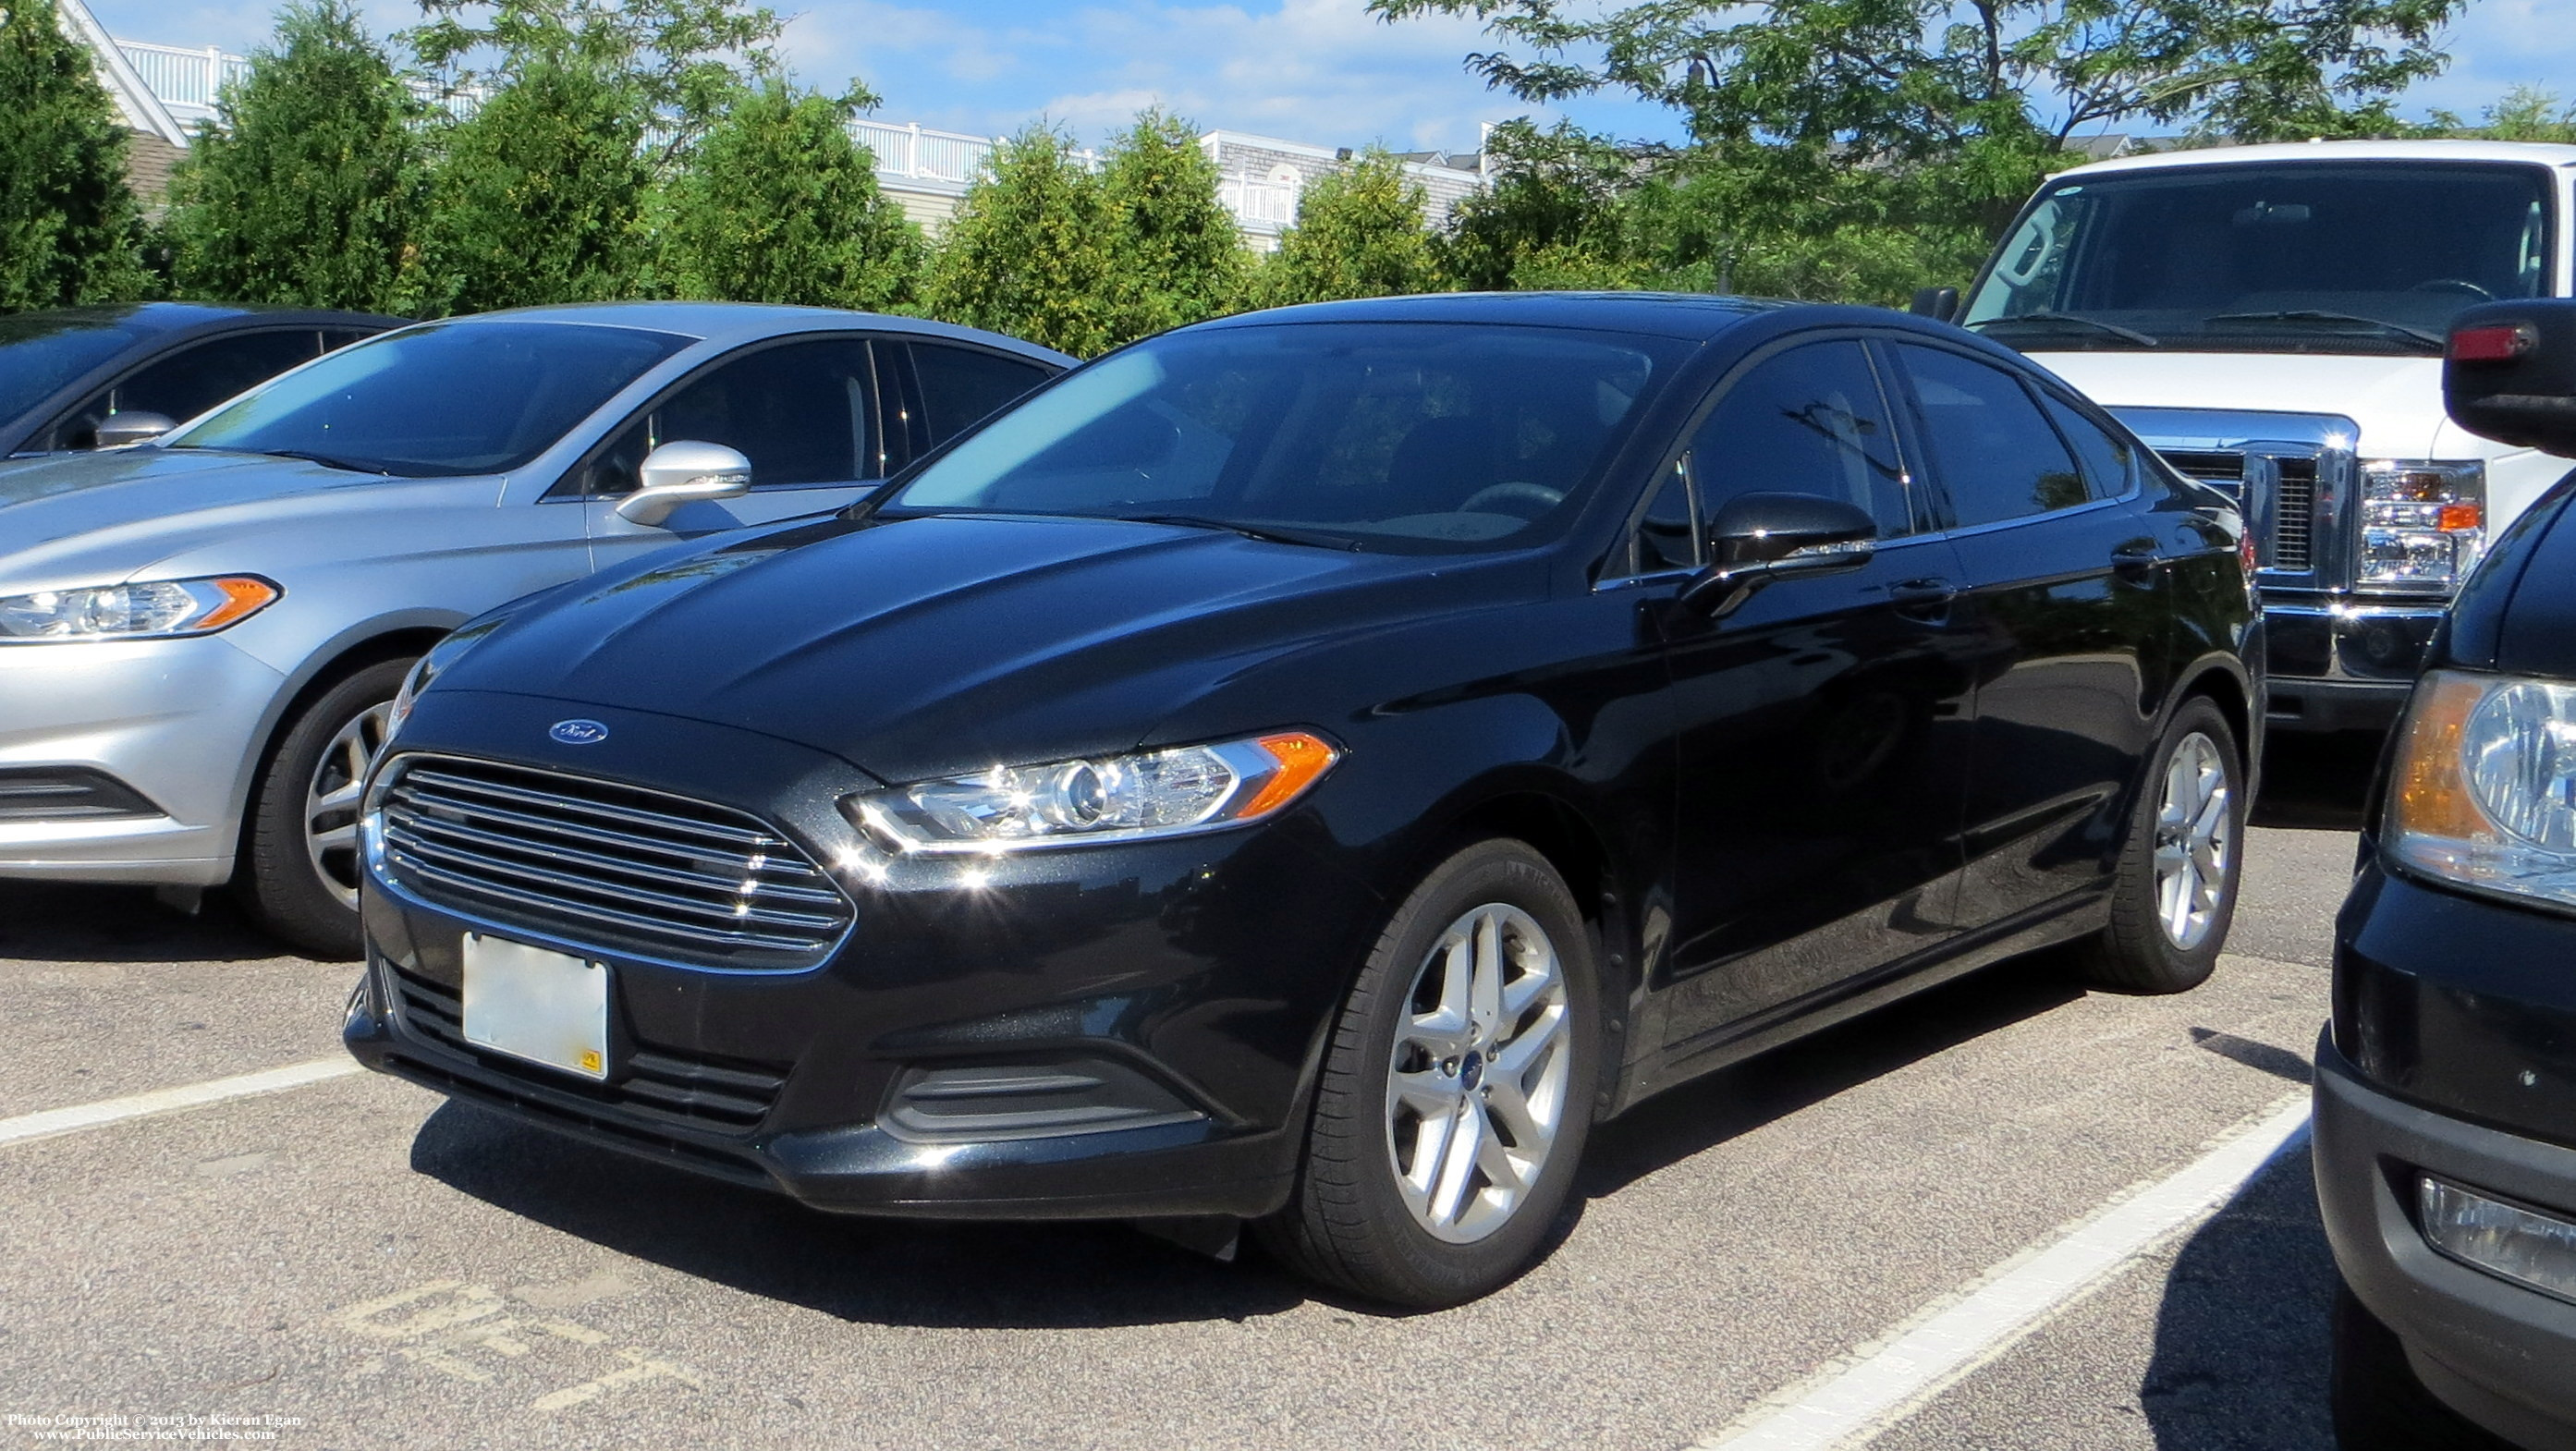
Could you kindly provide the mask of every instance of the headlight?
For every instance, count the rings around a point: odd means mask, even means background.
[[[2436,670],[2419,682],[2404,724],[2385,823],[2384,848],[2399,862],[2431,877],[2480,890],[2576,907],[2576,684]]]
[[[41,642],[86,642],[114,639],[160,638],[213,633],[247,618],[282,597],[282,590],[267,581],[250,577],[221,577],[195,580],[136,583],[0,597],[0,643]]]
[[[2361,465],[2361,538],[2357,585],[2439,592],[2454,591],[2480,557],[2485,539],[2485,467],[2481,461],[2369,461]]]
[[[1309,733],[1287,732],[1222,743],[1029,766],[998,766],[984,772],[853,796],[842,803],[853,821],[893,850],[908,852],[986,853],[1049,846],[1159,838],[1244,823],[1274,814],[1299,796],[1339,758],[1335,748]]]

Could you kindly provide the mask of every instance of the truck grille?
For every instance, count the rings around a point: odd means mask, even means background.
[[[2307,572],[2313,568],[2313,525],[2317,480],[2317,462],[2314,457],[2280,456],[2275,459],[2278,472],[2266,568],[2287,572]],[[2245,497],[2245,454],[2236,451],[2168,449],[2158,451],[2169,464],[2189,476],[2222,489],[2250,508],[2254,501]]]
[[[796,845],[761,822],[731,808],[592,778],[450,757],[412,756],[393,762],[379,800],[385,865],[393,879],[422,899],[500,924],[522,926],[565,940],[700,965],[759,969],[795,969],[817,964],[849,930],[856,913],[849,899]]]

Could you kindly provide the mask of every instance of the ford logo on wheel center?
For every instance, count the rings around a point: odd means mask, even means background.
[[[605,725],[597,721],[585,719],[570,719],[555,723],[547,733],[553,740],[562,744],[579,746],[603,743],[609,734]]]

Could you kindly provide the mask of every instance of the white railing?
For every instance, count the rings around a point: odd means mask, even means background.
[[[116,44],[148,88],[180,122],[211,119],[221,86],[240,78],[250,64],[246,57],[224,53],[218,47],[195,50],[119,39]]]
[[[861,119],[848,123],[853,140],[872,151],[876,171],[889,178],[940,181],[962,186],[969,183],[984,171],[997,142],[990,138],[928,129],[915,124],[901,125]]]

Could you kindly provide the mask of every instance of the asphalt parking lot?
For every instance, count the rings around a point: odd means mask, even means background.
[[[2011,964],[1656,1100],[1595,1135],[1580,1211],[1553,1257],[1500,1295],[1449,1313],[1395,1317],[1315,1298],[1255,1258],[1222,1266],[1117,1227],[937,1226],[842,1220],[556,1140],[399,1083],[357,1073],[40,1136],[9,1136],[28,1116],[331,1058],[352,968],[286,957],[218,907],[185,919],[132,892],[0,884],[0,1353],[0,1447],[89,1416],[141,1427],[266,1432],[285,1446],[1352,1447],[1764,1445],[1819,1390],[1882,1365],[1890,1335],[1966,1298],[2026,1253],[2298,1101],[2325,1004],[2330,921],[2347,877],[2366,743],[2339,741],[2276,750],[2230,955],[2202,990],[2163,1000],[2082,992],[2047,958]],[[2321,1449],[2329,1265],[2297,1141],[2223,1203],[1871,1421],[1875,1447]]]

